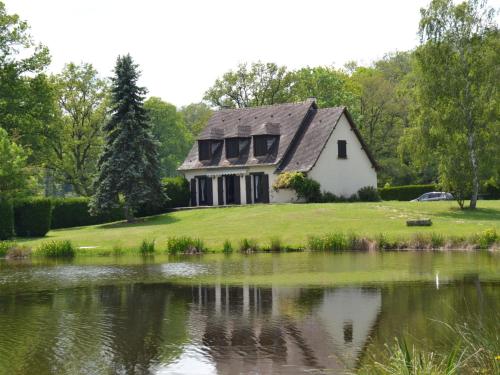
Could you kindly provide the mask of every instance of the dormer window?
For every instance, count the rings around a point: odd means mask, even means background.
[[[202,161],[211,160],[214,156],[219,150],[222,145],[222,141],[218,140],[199,140],[198,143],[199,156],[199,160]]]
[[[199,160],[210,160],[211,158],[211,144],[210,140],[200,140],[198,142],[199,156]]]
[[[279,136],[275,135],[258,135],[254,137],[254,156],[258,157],[259,156],[265,156],[273,152],[277,145],[278,144]]]
[[[233,158],[237,158],[243,155],[248,152],[248,148],[250,140],[249,138],[228,138],[225,140],[226,154],[226,158],[229,159]]]

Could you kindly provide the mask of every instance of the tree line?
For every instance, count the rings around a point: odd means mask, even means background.
[[[239,108],[299,101],[315,96],[319,107],[347,106],[381,168],[378,181],[380,186],[431,183],[438,183],[445,189],[453,192],[463,207],[465,199],[471,199],[471,207],[475,207],[478,195],[486,184],[499,186],[500,164],[499,93],[500,81],[500,40],[494,12],[484,0],[469,0],[456,5],[450,0],[433,0],[421,13],[419,28],[420,44],[414,50],[390,53],[366,67],[350,61],[344,67],[316,66],[292,70],[271,62],[244,63],[225,73],[205,92],[204,101],[179,108],[156,97],[145,98],[145,90],[137,91],[144,114],[136,124],[151,133],[155,173],[159,177],[176,175],[176,170],[215,109],[223,107]],[[36,42],[30,34],[28,24],[16,15],[8,14],[4,4],[0,2],[0,104],[0,195],[9,197],[27,194],[63,195],[67,192],[82,196],[102,196],[105,177],[101,172],[108,167],[103,157],[109,149],[112,124],[117,124],[118,103],[117,94],[118,65],[128,62],[131,74],[138,74],[138,69],[128,55],[118,58],[114,78],[102,77],[90,63],[68,63],[59,74],[47,74],[50,57],[48,48]],[[124,160],[110,159],[119,164]]]

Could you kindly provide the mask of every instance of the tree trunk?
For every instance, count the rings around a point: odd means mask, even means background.
[[[127,203],[125,203],[124,206],[124,215],[127,222],[128,223],[132,223],[135,221],[135,217],[134,217],[132,209],[131,209]]]
[[[468,141],[469,155],[472,167],[473,181],[473,189],[469,207],[472,209],[476,209],[478,195],[479,191],[479,186],[478,167],[477,158],[475,148],[474,136],[471,131],[468,135]]]

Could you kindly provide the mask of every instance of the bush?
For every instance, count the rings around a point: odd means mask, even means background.
[[[330,203],[337,202],[339,201],[339,197],[338,197],[334,194],[330,192],[323,192],[322,195],[321,202],[326,203]]]
[[[484,191],[486,195],[485,198],[488,199],[500,199],[500,186],[494,182],[493,181],[489,181],[485,184]]]
[[[487,249],[493,245],[500,238],[497,234],[495,229],[489,229],[480,233],[477,237],[477,243],[481,249]]]
[[[286,172],[280,174],[277,179],[273,186],[274,190],[285,189],[293,189],[297,194],[298,198],[304,199],[308,202],[322,202],[322,196],[320,188],[320,184],[316,181],[306,177],[304,173],[298,172]]]
[[[380,201],[380,196],[376,188],[375,188],[371,186],[367,186],[360,188],[357,193],[357,195],[359,199],[359,201],[364,202],[375,202]]]
[[[12,202],[8,200],[0,198],[0,240],[8,240],[14,236],[14,214]]]
[[[190,193],[189,182],[183,177],[177,177],[162,178],[162,185],[165,193],[169,199],[166,204],[166,208],[185,207],[189,206],[190,202]]]
[[[52,199],[52,207],[53,205],[52,216],[51,229],[67,228],[81,226],[93,225],[122,220],[124,219],[123,209],[121,207],[111,210],[110,212],[94,216],[90,215],[88,210],[89,198],[82,197],[78,198],[60,198]]]
[[[379,193],[382,200],[386,200],[409,201],[418,197],[425,193],[433,191],[438,190],[437,186],[432,184],[426,185],[411,185],[392,187],[383,188],[378,190]]]
[[[259,249],[258,245],[256,240],[244,238],[244,239],[240,241],[239,251],[242,252],[250,253],[253,252],[257,252]]]
[[[52,205],[50,199],[40,198],[32,198],[28,199],[16,200],[14,203],[14,219],[16,235],[22,237],[44,237],[51,227],[51,217]]]
[[[231,242],[229,240],[225,240],[223,246],[223,252],[227,254],[233,252],[233,248]]]
[[[202,253],[207,251],[202,240],[198,239],[193,239],[186,236],[180,237],[172,237],[167,240],[167,253],[171,255],[182,254],[197,254]]]
[[[67,240],[63,241],[57,241],[43,242],[36,250],[35,254],[38,255],[51,258],[60,257],[70,258],[75,256],[75,250],[71,242]]]
[[[155,248],[155,240],[149,241],[145,239],[142,242],[139,250],[142,255],[147,255],[154,254]]]
[[[350,242],[348,239],[343,233],[334,233],[332,234],[327,234],[323,236],[310,236],[308,239],[308,249],[315,251],[337,251],[348,250],[352,240]]]

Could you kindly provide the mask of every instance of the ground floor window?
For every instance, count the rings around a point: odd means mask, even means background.
[[[208,177],[204,176],[200,176],[202,177],[197,177],[198,183],[198,204],[201,205],[210,205],[211,203],[211,185],[210,187],[211,181]]]

